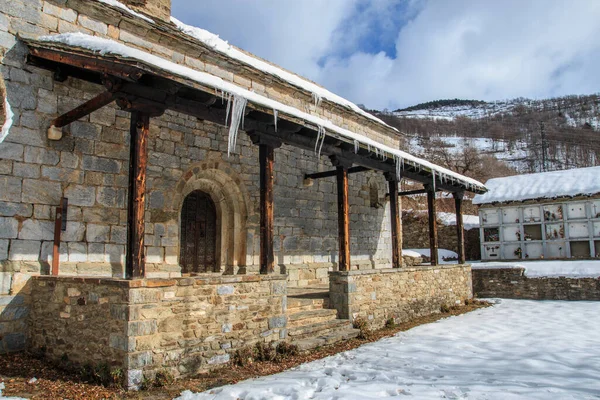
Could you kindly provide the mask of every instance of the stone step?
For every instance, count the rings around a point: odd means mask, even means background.
[[[329,298],[310,298],[292,297],[288,297],[287,301],[287,305],[288,313],[293,313],[301,311],[306,311],[318,309],[328,308],[329,302]]]
[[[290,328],[322,322],[336,319],[337,315],[337,311],[329,309],[318,309],[316,310],[302,311],[293,313],[288,315],[288,329]]]
[[[341,341],[346,340],[357,337],[361,331],[359,329],[347,328],[348,329],[339,330],[325,335],[309,338],[298,340],[292,340],[292,343],[296,345],[300,351],[304,351],[313,349],[322,346],[333,344]]]
[[[315,323],[314,324],[304,325],[288,329],[288,334],[291,340],[298,340],[317,337],[329,334],[338,331],[352,328],[352,324],[349,320],[336,319],[328,321]]]

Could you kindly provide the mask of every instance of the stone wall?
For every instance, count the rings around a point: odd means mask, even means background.
[[[427,315],[439,312],[442,305],[463,305],[465,300],[472,298],[471,275],[471,269],[469,265],[431,266],[396,269],[367,270],[347,271],[336,271],[330,273],[330,302],[333,308],[338,309],[338,318],[355,319],[359,317],[367,321],[371,328],[378,328],[383,326],[389,318],[393,318],[397,322],[404,322],[420,316]]]
[[[77,364],[102,363],[121,368],[126,372],[128,388],[137,387],[144,377],[151,378],[157,370],[166,369],[176,377],[193,374],[229,360],[231,352],[259,341],[269,342],[287,339],[286,298],[286,275],[212,276],[170,279],[121,280],[115,279],[37,276],[33,281],[32,296],[30,349],[43,350],[50,359],[58,360],[65,356]]]
[[[473,292],[476,297],[483,298],[492,298],[497,297],[501,298],[543,300],[600,300],[600,279],[594,278],[543,277],[529,278],[525,275],[525,268],[512,268],[472,269]]]
[[[402,217],[402,225],[403,247],[408,249],[423,248],[429,248],[430,244],[429,239],[428,214],[425,212],[416,212],[404,211]],[[458,242],[456,226],[449,226],[445,225],[438,219],[437,223],[439,248],[445,249],[458,252]],[[464,229],[465,247],[465,254],[466,260],[481,260],[481,254],[479,234],[479,229],[475,228],[468,230]]]
[[[52,245],[55,209],[63,195],[69,198],[68,229],[61,235],[60,274],[122,277],[125,252],[129,114],[109,105],[64,128],[63,140],[49,142],[45,131],[56,116],[72,109],[102,91],[101,87],[70,78],[63,82],[55,81],[51,72],[24,64],[27,49],[15,38],[76,31],[113,39],[217,76],[358,131],[373,130],[373,135],[386,137],[397,145],[398,141],[385,130],[346,109],[325,102],[316,108],[311,95],[207,50],[204,46],[179,32],[172,25],[157,21],[155,26],[96,1],[69,0],[67,7],[64,1],[16,0],[0,5],[0,70],[6,82],[7,98],[15,115],[9,135],[0,146],[0,272],[13,272],[24,268],[33,273],[46,273],[52,260]],[[194,189],[207,190],[218,205],[223,216],[220,256],[221,270],[229,272],[241,267],[252,273],[258,269],[258,150],[242,132],[235,153],[227,157],[227,128],[168,111],[150,123],[147,211],[145,246],[148,276],[166,278],[179,276],[179,234],[181,205],[185,194]],[[337,198],[334,178],[320,179],[308,188],[303,186],[303,174],[334,168],[326,157],[319,159],[312,152],[285,146],[275,151],[275,259],[283,267],[337,262]],[[386,184],[382,174],[367,172],[350,176],[351,245],[353,262],[381,267],[390,261],[389,207],[371,207],[369,195],[370,183],[374,182],[383,204]]]
[[[31,285],[30,280],[31,276],[39,273],[36,266],[22,265],[15,269],[10,269],[0,270],[0,354],[17,351],[24,350],[26,346],[28,319],[31,301]]]

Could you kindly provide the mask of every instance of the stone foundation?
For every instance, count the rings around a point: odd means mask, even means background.
[[[543,300],[600,300],[600,279],[594,278],[543,277],[535,278],[529,278],[524,274],[525,268],[499,268],[495,269],[472,269],[473,290],[475,297],[486,298],[497,297],[501,298]]]
[[[258,276],[254,275],[238,276],[205,275],[187,278],[127,280],[99,278],[59,277],[42,276],[32,279],[29,348],[35,351],[42,350],[51,360],[59,360],[64,357],[77,364],[103,364],[124,369],[128,388],[137,388],[144,377],[151,378],[159,370],[166,369],[176,377],[190,375],[228,361],[233,351],[260,341],[269,342],[287,339],[286,298],[286,275]]]
[[[435,267],[427,266],[398,269],[342,271],[330,272],[330,302],[332,307],[338,310],[338,318],[349,319],[355,319],[359,317],[367,321],[371,328],[383,327],[389,318],[393,318],[397,322],[407,321],[414,318],[439,312],[442,305],[464,304],[464,300],[472,298],[471,277],[471,269],[469,265],[449,265]]]

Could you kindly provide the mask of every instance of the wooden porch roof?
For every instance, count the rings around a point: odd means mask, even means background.
[[[227,101],[223,101],[216,88],[184,75],[173,72],[140,58],[133,58],[107,52],[102,53],[86,48],[56,41],[36,40],[23,40],[29,49],[28,62],[33,65],[54,71],[56,79],[63,80],[70,76],[103,86],[106,91],[80,107],[78,111],[84,115],[114,101],[125,111],[140,111],[157,116],[168,109],[222,125],[227,125]],[[261,140],[277,142],[312,151],[319,136],[320,128],[310,121],[280,112],[276,128],[273,109],[250,99],[245,114],[243,130],[252,135],[259,135]],[[321,154],[358,166],[387,173],[396,173],[397,158],[383,157],[361,142],[357,149],[355,140],[328,129],[321,148]],[[398,159],[402,162],[401,177],[453,193],[465,192],[485,193],[486,188],[480,183],[454,173],[444,176],[429,163],[419,164],[412,159]],[[71,112],[73,120],[77,119],[78,113],[76,109]]]

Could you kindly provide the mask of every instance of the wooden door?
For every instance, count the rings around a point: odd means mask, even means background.
[[[180,261],[183,273],[198,273],[215,271],[217,263],[216,256],[216,211],[214,203],[208,195],[200,191],[194,191],[188,195],[184,201],[182,210],[181,227],[181,240]]]

